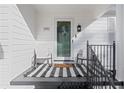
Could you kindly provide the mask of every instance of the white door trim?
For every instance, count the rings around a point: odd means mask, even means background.
[[[55,43],[54,46],[55,44],[54,49],[54,54],[55,52],[54,59],[60,60],[58,59],[63,60],[67,60],[74,59],[73,56],[74,58],[73,52],[72,39],[74,31],[73,30],[73,26],[74,28],[73,23],[73,18],[67,17],[55,17],[54,30],[55,28],[54,33],[54,39]],[[71,23],[71,57],[57,57],[57,21],[70,21]]]

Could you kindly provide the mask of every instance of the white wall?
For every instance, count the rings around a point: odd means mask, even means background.
[[[37,35],[37,39],[38,43],[36,44],[39,44],[37,48],[37,50],[40,50],[36,53],[41,54],[37,56],[41,57],[40,56],[42,57],[43,56],[45,55],[43,54],[48,52],[48,48],[50,52],[53,53],[53,56],[56,57],[55,50],[56,52],[56,45],[55,47],[56,43],[56,37],[55,39],[56,35],[56,34],[55,30],[56,32],[55,25],[55,20],[59,18],[58,16],[60,16],[60,18],[67,19],[65,18],[70,19],[73,21],[72,25],[73,23],[72,32],[72,37],[73,37],[77,30],[76,29],[77,24],[79,23],[84,24],[82,23],[83,21],[81,20],[84,20],[82,16],[80,15],[77,16],[73,14],[73,16],[70,15],[72,14],[68,15],[70,14],[66,15],[66,14],[61,15],[61,14],[59,15],[58,13],[54,14],[44,14],[44,12],[41,16],[40,14],[38,18],[40,20],[38,20]],[[48,31],[44,31],[44,29],[43,31],[44,27],[48,27],[51,29]],[[89,20],[87,17],[85,20]],[[65,15],[67,16],[64,16]]]
[[[8,74],[9,70],[9,62],[8,64],[9,58],[9,28],[10,30],[9,23],[9,19],[8,21],[9,14],[9,10],[8,12],[9,4],[8,6],[4,5],[0,5],[0,88],[6,88],[7,84],[8,86],[8,80],[9,82],[7,75],[8,77],[9,72]]]
[[[37,13],[34,7],[30,4],[17,4],[17,6],[19,9],[27,24],[29,28],[32,33],[32,34],[34,37],[35,39],[36,37],[36,17]]]
[[[0,88],[33,88],[33,86],[10,86],[10,81],[16,77],[18,75],[24,71],[31,66],[31,57],[33,56],[34,44],[34,40],[33,36],[24,19],[16,5],[0,5],[0,52],[1,50],[0,55],[1,56],[0,63]]]
[[[84,30],[79,33],[76,38],[73,38],[74,42],[74,44],[73,42],[75,57],[80,50],[81,49],[82,49],[84,54],[83,54],[86,58],[86,49],[87,51],[86,46],[87,40],[88,40],[90,44],[112,44],[115,39],[115,28],[112,28],[116,26],[114,26],[110,29],[111,26],[108,26],[108,23],[112,20],[113,20],[112,24],[113,26],[113,21],[115,24],[115,17],[110,18],[104,17],[102,17],[98,19],[92,23]],[[108,20],[111,19],[110,21]]]
[[[81,24],[82,28],[82,30],[88,25],[95,20],[96,20],[96,19],[101,13],[105,12],[106,9],[109,5],[108,6],[104,5],[100,7],[100,6],[93,7],[92,5],[90,6],[89,4],[89,8],[85,8],[87,7],[85,5],[80,6],[82,5],[76,5],[78,6],[74,5],[70,6],[65,5],[65,6],[59,5],[61,6],[53,5],[54,6],[50,5],[45,5],[41,7],[39,7],[39,14],[37,16],[37,38],[36,38],[38,43],[37,44],[37,50],[41,50],[39,51],[38,52],[38,57],[43,56],[43,54],[49,50],[50,51],[54,54],[55,54],[56,37],[55,30],[56,32],[55,24],[55,20],[60,18],[60,19],[64,18],[62,19],[71,19],[72,21],[72,26],[73,24],[72,31],[72,38],[76,33],[77,35],[77,25],[80,24]],[[44,28],[47,27],[49,28],[49,31],[44,31]],[[83,8],[81,7],[83,6]]]
[[[34,49],[34,38],[29,27],[26,22],[20,11],[17,6],[12,6],[13,9],[10,11],[15,12],[13,13],[12,18],[12,23],[11,27],[12,25],[11,32],[11,49],[12,59],[10,69],[11,67],[11,78],[14,78],[15,77],[24,71],[31,66],[31,60],[33,55]],[[29,10],[27,10],[28,13],[29,11]],[[15,16],[14,13],[16,14]],[[24,10],[26,11],[26,9]],[[18,67],[18,71],[17,69]],[[31,12],[31,9],[30,11]]]
[[[82,52],[86,53],[86,43],[88,39],[90,43],[97,44],[112,44],[115,39],[115,24],[116,18],[114,17],[102,17],[100,18],[99,18],[95,21],[93,22],[81,32],[77,34],[77,38],[73,37],[72,40],[74,40],[73,44],[72,44],[74,53],[74,57],[76,56],[77,52],[81,49],[85,50]],[[47,16],[42,19],[38,21],[39,23],[37,41],[38,39],[37,44],[37,51],[41,51],[39,52],[37,52],[39,57],[41,57],[45,55],[44,53],[50,52],[54,53],[55,46],[56,40],[54,39],[55,35],[55,33],[53,29],[54,29],[55,21],[54,23],[55,18],[54,20],[54,15],[49,15],[49,17]],[[78,21],[77,22],[73,21],[74,23],[74,27],[76,30],[76,26],[79,20],[80,19],[82,18],[80,16],[78,19],[78,15],[77,17],[71,17],[76,19],[74,20]],[[43,31],[43,27],[50,27],[50,31]],[[82,22],[82,20],[79,21]],[[52,18],[50,17],[53,16]],[[76,31],[75,29],[74,31]]]
[[[73,35],[77,33],[77,25],[80,24],[81,24],[82,28],[82,30],[88,25],[95,20],[96,20],[97,17],[101,14],[105,12],[109,6],[110,5],[35,5],[40,7],[37,8],[38,12],[37,13],[37,26],[36,24],[37,32],[37,40],[46,41],[50,41],[52,40],[53,42],[54,38],[55,26],[55,22],[56,18],[69,18],[73,20],[73,31],[72,29]],[[50,31],[44,31],[43,27],[49,27],[50,29]]]

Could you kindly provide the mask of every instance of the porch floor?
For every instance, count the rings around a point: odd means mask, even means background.
[[[25,74],[25,77],[47,77],[45,78],[50,77],[82,77],[86,76],[86,69],[83,65],[75,64],[53,64],[52,66],[48,64],[40,64],[36,67],[38,68],[33,68],[28,72]]]
[[[70,83],[75,83],[72,85],[78,84],[78,83],[82,84],[86,83],[86,76],[85,78],[86,73],[84,69],[83,65],[76,64],[72,64],[72,67],[57,67],[54,65],[50,66],[49,64],[40,64],[36,67],[38,68],[31,67],[18,76],[9,83],[12,85],[34,85],[36,89],[37,88],[47,88],[49,89],[53,88],[57,88],[65,82],[69,84]]]

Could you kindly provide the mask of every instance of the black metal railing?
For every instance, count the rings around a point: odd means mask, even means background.
[[[88,48],[88,56],[87,69],[88,69],[87,71],[88,81],[90,85],[94,88],[103,88],[101,89],[106,88],[104,89],[109,88],[115,88],[113,89],[117,88],[115,87],[113,78],[115,78],[113,75],[113,71],[111,70],[114,70],[110,68],[112,68],[112,65],[110,63],[112,62],[108,62],[107,66],[103,65],[103,61],[101,60],[99,60],[99,59],[95,52],[92,48],[93,47],[89,45]],[[111,59],[110,57],[109,59]],[[91,68],[91,72],[90,70]],[[108,58],[107,59],[108,61]]]
[[[116,59],[115,54],[115,42],[114,40],[112,45],[90,45],[88,42],[87,40],[87,51],[88,49],[87,54],[87,59],[91,58],[89,57],[92,56],[93,53],[97,58],[101,64],[105,69],[107,72],[111,74],[111,78],[113,78],[115,80],[116,71],[115,64],[116,66],[115,61],[115,57]]]
[[[115,43],[114,41],[112,45],[90,45],[88,41],[87,42],[87,58],[81,58],[79,54],[77,56],[77,60],[78,64],[80,62],[86,69],[86,73],[85,77],[86,75],[88,85],[92,87],[90,88],[103,88],[101,89],[106,88],[104,89],[109,88],[114,88],[114,89],[116,88],[114,83],[115,79],[116,72],[115,65]]]

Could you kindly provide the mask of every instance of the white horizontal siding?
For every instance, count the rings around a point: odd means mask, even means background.
[[[0,88],[33,88],[33,86],[20,86],[16,87],[14,86],[10,86],[10,81],[25,70],[29,67],[31,66],[31,59],[33,55],[34,47],[33,48],[34,44],[33,46],[34,39],[29,28],[20,12],[16,6],[17,5],[0,5]]]
[[[9,29],[8,31],[9,27],[8,18],[9,14],[8,16],[9,12],[8,14],[8,6],[0,5],[0,86],[1,88],[5,88],[5,87],[7,84],[8,78],[7,77],[9,69],[8,59],[9,49],[8,50],[9,43],[8,45],[9,40],[8,35],[9,37]]]
[[[78,37],[74,39],[73,47],[75,56],[76,56],[77,52],[80,52],[78,51],[83,50],[83,54],[86,58],[86,44],[87,40],[88,40],[90,44],[112,44],[112,43],[115,39],[114,28],[115,30],[114,25],[112,29],[113,29],[113,31],[109,29],[108,22],[108,21],[107,17],[103,18],[105,17],[101,18],[100,18],[89,25],[84,31],[80,32],[77,36]],[[113,22],[112,25],[115,23],[115,19],[114,17],[112,21]]]
[[[20,13],[20,12],[17,7],[13,7],[11,8],[12,10],[12,16],[13,14],[12,21],[12,33],[11,31],[12,36],[11,38],[12,42],[11,44],[12,50],[11,48],[12,56],[12,64],[15,64],[11,66],[13,75],[12,76],[13,78],[21,73],[29,67],[31,66],[31,59],[33,55],[34,48],[33,45],[34,39],[30,31],[30,30],[27,25],[23,17]],[[18,71],[17,68],[13,67],[15,66],[18,67]]]

